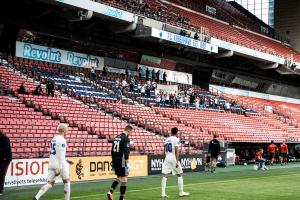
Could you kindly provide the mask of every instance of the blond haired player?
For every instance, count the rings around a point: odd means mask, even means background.
[[[50,153],[48,171],[47,184],[42,187],[33,199],[34,200],[39,200],[43,194],[44,195],[50,188],[52,188],[55,182],[55,178],[59,175],[62,179],[64,184],[64,190],[65,200],[70,200],[70,190],[69,169],[69,164],[73,164],[73,162],[68,160],[66,160],[66,153],[67,145],[65,137],[67,132],[68,128],[66,124],[59,124],[57,128],[57,132],[55,136],[52,138],[50,147],[51,149]]]
[[[168,198],[167,194],[166,196],[166,191],[167,175],[171,173],[178,176],[178,182],[179,196],[187,196],[190,194],[188,193],[183,191],[183,171],[181,165],[179,161],[179,151],[180,141],[178,137],[177,138],[178,129],[179,128],[175,127],[171,129],[171,136],[166,139],[165,142],[165,158],[162,169],[162,184],[161,182],[162,190],[161,197],[164,198]]]

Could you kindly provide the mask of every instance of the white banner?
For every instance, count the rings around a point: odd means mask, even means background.
[[[79,67],[88,68],[94,67],[98,70],[102,70],[104,65],[104,58],[96,56],[78,53],[59,49],[27,43],[25,43],[17,41],[16,44],[16,56],[19,57],[30,59],[38,60],[42,61],[55,63]]]
[[[300,104],[300,100],[298,99],[291,98],[280,96],[263,93],[256,92],[231,88],[220,86],[214,85],[210,85],[210,88],[218,89],[217,90],[226,94],[238,95],[243,96],[247,96],[252,97],[269,100],[284,102],[292,103],[296,104]]]
[[[166,80],[170,82],[180,83],[184,84],[188,84],[191,85],[192,83],[192,74],[181,72],[173,71],[160,68],[157,68],[144,65],[139,64],[138,66],[138,70],[140,67],[142,70],[142,76],[145,77],[146,72],[145,72],[147,68],[148,68],[150,72],[150,76],[152,76],[152,70],[154,69],[156,73],[159,69],[160,70],[160,74],[159,79],[162,80],[163,80],[163,75],[165,71],[167,75]]]
[[[178,94],[178,85],[165,85],[157,84],[157,90],[164,93],[171,94]]]
[[[165,40],[191,47],[193,47],[197,49],[200,49],[205,50],[211,52],[218,53],[218,47],[215,45],[210,44],[199,40],[196,40],[192,38],[183,36],[169,32],[161,30],[155,29],[157,28],[152,28],[151,36],[154,37]]]
[[[44,184],[47,182],[48,164],[48,160],[50,160],[45,158],[43,159],[16,159],[11,162],[9,167],[5,178],[5,182],[4,186],[7,187],[19,186],[30,185]],[[62,182],[62,180],[58,178],[58,182]]]
[[[134,20],[134,14],[115,8],[101,4],[100,3],[89,0],[55,0],[58,2],[63,3],[87,10],[92,11],[96,13],[101,14],[129,22],[133,22]]]
[[[211,44],[215,45],[221,48],[234,51],[242,54],[262,59],[267,61],[276,62],[274,63],[284,64],[285,60],[285,59],[280,57],[269,54],[262,52],[258,51],[245,47],[231,43],[217,39],[212,37],[211,40]]]

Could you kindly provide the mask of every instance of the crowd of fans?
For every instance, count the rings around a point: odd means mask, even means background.
[[[216,96],[207,91],[199,90],[194,90],[193,87],[185,85],[186,86],[174,91],[159,90],[156,85],[160,84],[172,84],[167,81],[167,76],[166,72],[161,73],[159,69],[138,68],[136,73],[133,73],[127,65],[125,71],[125,75],[115,74],[115,77],[110,75],[115,73],[110,73],[107,66],[104,66],[103,71],[96,70],[92,68],[88,70],[90,72],[84,75],[85,77],[89,77],[91,81],[97,84],[101,84],[101,81],[107,80],[113,83],[112,90],[114,97],[121,101],[124,96],[131,98],[136,97],[145,101],[146,103],[152,101],[152,105],[177,108],[212,109],[243,114],[247,112],[254,112],[236,104],[235,101],[229,101],[220,96]],[[39,84],[34,91],[32,95],[43,95],[54,96],[55,89],[59,89],[52,80],[41,80],[41,83],[47,84],[45,89]],[[23,82],[18,89],[18,94],[29,94]],[[65,92],[69,95],[72,96],[75,94],[73,90]],[[34,71],[26,72],[26,74],[33,73],[32,75],[34,76]]]
[[[231,112],[240,114],[251,113],[255,112],[242,106],[237,104],[234,100],[227,100],[220,96],[216,96],[206,91],[194,91],[193,87],[189,87],[181,88],[177,91],[171,91],[173,92],[158,89],[157,85],[161,83],[167,83],[164,77],[163,81],[158,80],[156,75],[160,71],[151,70],[147,69],[143,71],[145,72],[139,71],[138,76],[130,75],[132,73],[126,72],[125,76],[121,75],[115,79],[113,87],[114,93],[117,99],[121,101],[123,96],[132,97],[138,97],[146,103],[152,101],[150,102],[155,102],[154,105],[160,107],[184,108],[189,109],[189,108],[196,109],[213,109],[227,112]]]
[[[149,18],[155,19],[160,21],[173,22],[177,22],[182,24],[183,25],[190,26],[191,23],[189,19],[180,15],[179,13],[172,12],[168,12],[168,8],[162,4],[154,6],[148,4],[146,1],[142,0],[116,0],[116,4],[117,3],[126,9],[131,11],[135,13],[144,15]],[[112,2],[111,0],[95,0],[101,3],[107,3]]]
[[[209,93],[194,92],[192,87],[190,88],[186,90],[179,90],[178,93],[170,93],[158,91],[156,91],[155,102],[156,102],[156,106],[168,107],[183,108],[189,108],[202,109],[207,108],[219,110],[223,110],[227,112],[231,111],[234,112],[233,108],[237,105],[234,101],[227,101],[223,98],[221,97],[215,96]]]
[[[44,95],[50,96],[54,97],[55,87],[55,83],[53,81],[49,80],[47,80],[46,86],[46,90],[45,92],[41,84],[38,85],[32,93],[32,94],[37,96]],[[25,82],[23,82],[20,86],[18,90],[18,94],[27,94],[27,95],[31,93],[29,92],[28,92],[25,86]]]
[[[191,20],[177,12],[168,9],[165,5],[161,4],[155,4],[157,3],[150,4],[146,1],[142,0],[116,0],[117,4],[122,6],[123,8],[131,11],[132,12],[143,15],[149,18],[164,22],[165,22],[186,28],[186,29],[191,30],[195,32],[195,33],[192,37],[191,32],[184,30],[183,28],[180,32],[180,35],[188,37],[191,37],[197,40],[201,40],[207,42],[211,41],[210,40],[210,36],[209,31],[201,31],[197,28],[192,26],[191,24]],[[100,3],[107,3],[112,2],[112,0],[94,0]]]

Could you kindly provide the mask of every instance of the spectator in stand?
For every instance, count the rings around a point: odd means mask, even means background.
[[[123,79],[121,83],[122,89],[122,93],[125,93],[125,90],[127,86],[127,82],[126,79]]]
[[[218,109],[219,101],[218,97],[215,97],[214,100],[214,109]]]
[[[103,76],[106,77],[107,77],[107,75],[108,69],[106,65],[105,65],[103,69]]]
[[[139,77],[138,77],[140,81],[142,79],[142,75],[143,71],[141,67],[139,67],[138,70]]]
[[[145,97],[145,84],[142,84],[140,89],[141,97]]]
[[[140,2],[140,9],[139,9],[141,13],[144,13],[147,8],[147,6],[148,6],[146,2],[142,2],[141,4]]]
[[[182,95],[180,96],[179,97],[179,107],[182,107],[184,102],[184,99]]]
[[[148,81],[149,80],[150,72],[148,67],[147,66],[146,73],[146,80]]]
[[[183,96],[182,99],[182,106],[186,108],[189,106],[187,105],[188,103],[186,105],[186,101],[188,101],[188,100],[187,96]]]
[[[156,75],[155,69],[153,69],[152,72],[152,79],[151,77],[152,81],[155,81]]]
[[[120,87],[117,87],[115,94],[118,101],[121,101],[122,99],[122,92]]]
[[[166,83],[167,83],[167,73],[165,71],[163,74],[163,82]]]
[[[130,92],[133,92],[134,90],[134,81],[132,79],[129,86],[130,90]]]
[[[5,135],[3,133],[1,129],[0,132],[0,196],[3,195],[4,184],[5,180],[6,173],[9,165],[12,159],[12,153],[11,149],[10,142],[9,138]]]
[[[151,85],[148,85],[148,83],[145,90],[146,96],[146,98],[150,98],[151,96]]]
[[[42,95],[42,89],[41,84],[37,86],[33,93],[33,95]]]
[[[193,93],[191,93],[189,101],[189,106],[192,107],[194,106],[195,100],[195,94]]]
[[[226,112],[230,111],[230,103],[227,101],[226,100],[225,106],[225,110]]]
[[[194,36],[194,39],[197,40],[199,39],[198,33],[196,32]]]
[[[198,96],[195,101],[195,107],[197,111],[200,107],[200,100]]]
[[[53,81],[49,80],[48,79],[46,88],[47,90],[47,95],[50,96],[50,94],[53,98],[54,96],[54,92],[55,86]]]
[[[175,102],[175,96],[172,92],[170,95],[170,105],[173,109]]]
[[[130,75],[129,67],[128,64],[125,71],[126,79],[128,79]]]
[[[159,95],[157,95],[156,98],[155,103],[156,101],[156,106],[159,107],[160,107],[161,100],[161,96]]]
[[[213,108],[214,102],[213,98],[211,97],[209,97],[209,107],[212,108]]]
[[[176,94],[174,94],[174,107],[177,108],[178,108],[179,103],[179,99],[178,99]]]
[[[21,94],[28,94],[28,92],[26,90],[25,86],[25,82],[23,82],[20,86],[18,90],[18,93]]]
[[[163,92],[161,95],[161,103],[163,107],[166,107],[166,96]]]
[[[96,79],[96,77],[95,66],[92,66],[90,72],[90,77],[91,81],[95,81]]]
[[[152,89],[154,92],[157,88],[157,83],[156,82],[152,82]]]
[[[159,83],[160,79],[160,71],[159,69],[156,73],[156,82]]]
[[[166,105],[169,105],[170,103],[170,97],[169,93],[166,93],[165,96]]]
[[[184,96],[187,96],[188,94],[188,92],[185,88],[184,92]]]

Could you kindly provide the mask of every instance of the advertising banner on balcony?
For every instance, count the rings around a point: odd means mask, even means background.
[[[140,63],[144,65],[147,65],[159,67],[161,63],[161,58],[156,57],[147,55],[142,55]]]
[[[180,158],[180,162],[184,173],[185,172],[195,172],[204,171],[204,165],[205,167],[204,158],[202,154],[195,154],[193,155],[181,155]],[[149,175],[161,174],[164,160],[164,156],[160,155],[152,155],[148,156],[148,171]]]
[[[73,1],[75,0],[55,0],[58,2],[70,5],[75,7],[80,8],[87,10],[92,11],[98,14],[101,14],[107,16],[124,21],[131,22],[135,21],[134,20],[134,14],[112,7],[93,1],[87,0]]]
[[[108,179],[117,177],[112,170],[111,161],[111,156],[104,156],[102,157],[78,157],[70,158],[75,164],[70,166],[70,175],[71,181],[96,180],[101,179]],[[129,162],[130,170],[129,177],[144,176],[148,176],[148,163],[147,156],[130,156]]]
[[[162,39],[160,40],[165,40],[176,43],[191,47],[195,47],[194,48],[203,50],[215,53],[218,53],[218,47],[215,45],[210,44],[199,40],[196,40],[192,38],[184,36],[169,32],[161,30],[155,29],[157,28],[152,28],[151,36],[157,38]]]
[[[104,65],[104,59],[101,57],[90,55],[75,52],[64,50],[54,48],[27,43],[17,41],[16,44],[16,56],[18,57],[49,62],[61,64],[65,65],[69,65],[77,67],[86,68],[94,68],[97,70],[102,70]]]
[[[48,166],[48,158],[43,158],[45,159],[14,159],[10,164],[5,178],[5,182],[4,186],[7,187],[21,186],[30,185],[44,184],[47,182]],[[62,182],[61,178],[57,178],[57,182]]]

